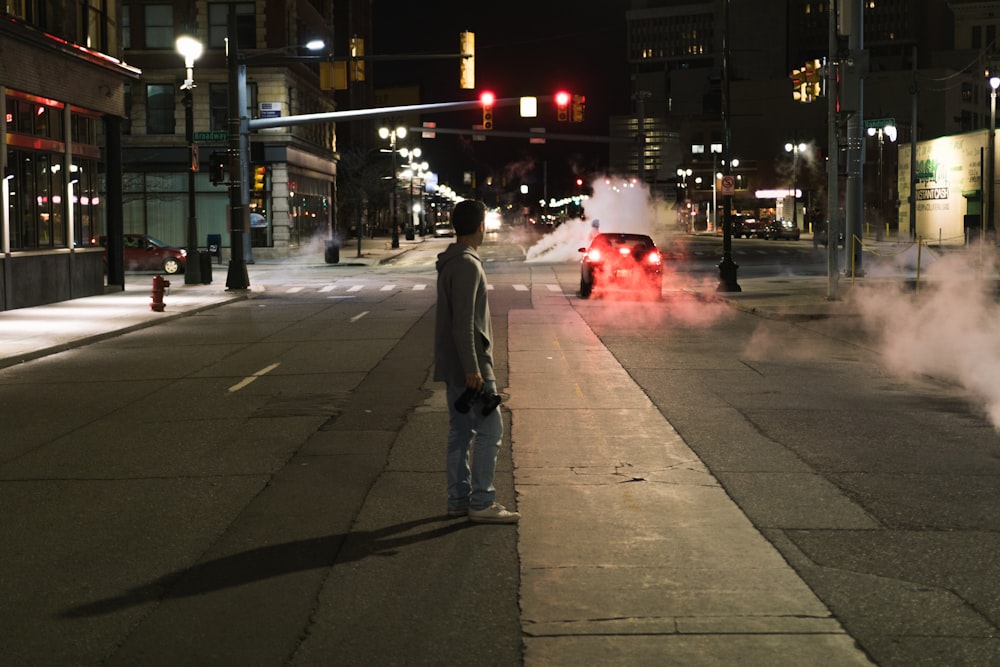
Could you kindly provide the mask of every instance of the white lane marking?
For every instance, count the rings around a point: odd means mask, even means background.
[[[414,291],[420,291],[424,290],[427,286],[426,284],[416,284],[412,287]]]
[[[230,392],[235,392],[240,390],[256,380],[257,378],[266,374],[278,367],[281,363],[274,363],[260,370],[245,378],[238,383],[232,386],[227,390]]]
[[[494,289],[494,285],[490,284],[488,284],[487,287],[488,290],[492,290]]]
[[[336,285],[326,285],[320,289],[320,292],[323,293],[333,291],[336,287]]]
[[[546,284],[547,289],[552,292],[560,292],[562,291],[561,286],[552,284],[548,284],[547,286]]]
[[[350,322],[355,322],[366,316],[369,312],[370,311],[363,311],[363,312],[351,318],[350,317]]]
[[[348,289],[349,292],[357,292],[363,289],[363,285],[355,285]]]
[[[528,287],[526,285],[520,284],[514,284],[513,287],[515,291],[528,291]]]
[[[391,291],[395,289],[396,285],[394,284],[388,284],[381,287],[379,291]]]
[[[297,293],[303,290],[304,289],[302,286],[287,288],[286,293],[292,294],[293,293]]]

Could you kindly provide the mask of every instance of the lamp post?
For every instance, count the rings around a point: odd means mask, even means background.
[[[989,80],[989,85],[991,90],[990,135],[988,207],[984,231],[995,230],[995,209],[994,200],[996,171],[996,161],[995,157],[996,145],[996,107],[997,89],[1000,88],[1000,77],[996,76],[991,76]],[[985,242],[985,233],[983,234]]]
[[[884,214],[883,155],[883,150],[885,138],[887,138],[893,143],[896,139],[897,133],[895,125],[886,125],[883,127],[869,127],[866,133],[870,136],[877,136],[879,150],[878,155],[877,183],[878,189],[877,202],[878,218],[877,237],[881,238],[884,222]]]
[[[199,157],[198,148],[194,141],[193,100],[193,90],[195,86],[193,79],[194,62],[202,55],[203,44],[195,38],[188,36],[181,36],[176,41],[176,49],[184,58],[186,74],[185,80],[181,87],[183,91],[183,102],[185,109],[185,139],[190,151],[188,174],[188,219],[186,237],[186,251],[185,284],[198,284],[202,282],[200,257],[197,242],[197,230],[195,176],[199,166]]]
[[[797,215],[798,205],[797,200],[799,195],[797,185],[797,157],[800,152],[804,152],[807,147],[805,143],[800,143],[796,144],[790,142],[785,144],[785,150],[792,153],[792,176],[793,184],[792,188],[793,208],[793,225],[797,228]]]
[[[676,172],[678,177],[681,178],[682,200],[684,207],[685,214],[688,218],[687,225],[688,230],[691,231],[693,225],[690,219],[690,209],[688,203],[687,181],[687,177],[693,174],[692,169],[678,168]]]
[[[396,180],[396,144],[397,140],[406,136],[406,128],[401,126],[394,129],[383,127],[379,129],[379,136],[383,139],[389,139],[390,144],[391,162],[391,193],[390,200],[392,227],[392,238],[391,247],[395,249],[399,247],[398,196],[396,190],[397,183]]]

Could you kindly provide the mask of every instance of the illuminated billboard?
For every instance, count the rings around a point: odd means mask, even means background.
[[[928,241],[945,245],[962,245],[966,242],[965,233],[966,216],[981,216],[981,195],[985,165],[988,160],[989,135],[987,129],[964,134],[944,137],[917,143],[914,175],[916,202],[916,235]],[[910,144],[904,144],[899,146],[898,173],[898,190],[900,199],[898,223],[900,231],[910,228]]]

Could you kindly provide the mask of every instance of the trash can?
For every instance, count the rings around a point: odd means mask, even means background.
[[[221,248],[222,238],[220,234],[207,234],[207,248],[209,257],[215,256],[217,262],[221,263]]]
[[[330,263],[332,264],[339,263],[340,257],[340,243],[338,239],[325,240],[325,251],[324,258],[326,263]]]
[[[200,278],[202,284],[211,284],[212,280],[212,256],[211,252],[199,252],[200,270],[201,273]]]

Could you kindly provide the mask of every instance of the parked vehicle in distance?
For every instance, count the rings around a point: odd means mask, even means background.
[[[823,245],[824,247],[828,245],[827,230],[827,221],[824,220],[815,222],[814,241],[814,245]],[[838,246],[844,247],[845,236],[842,222],[840,231],[838,235]]]
[[[738,215],[732,217],[732,237],[737,238],[739,237],[750,238],[754,236],[763,237],[763,235],[766,223],[753,217],[745,215]]]
[[[649,236],[640,234],[616,233],[599,233],[591,241],[589,247],[578,249],[584,254],[581,263],[580,297],[585,299],[590,298],[596,289],[602,292],[612,289],[642,292],[657,298],[662,297],[662,277],[663,255]]]
[[[790,220],[779,219],[773,221],[766,226],[764,230],[764,239],[782,239],[799,240],[801,235],[801,230]]]
[[[184,271],[186,264],[186,249],[169,246],[151,236],[143,234],[125,234],[123,243],[124,267],[126,271],[162,271],[167,274],[176,274]],[[105,265],[107,265],[107,236],[101,236],[98,240],[105,249],[104,253]]]
[[[452,237],[456,235],[454,229],[449,221],[439,221],[434,223],[434,237]]]

